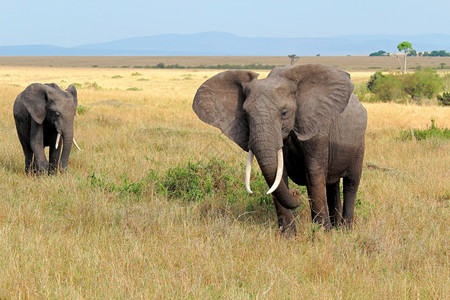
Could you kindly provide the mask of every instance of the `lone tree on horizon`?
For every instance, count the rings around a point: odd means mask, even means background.
[[[399,44],[398,43],[397,49],[400,51],[404,51],[404,64],[402,70],[402,74],[405,74],[406,72],[406,64],[407,54],[411,52],[413,50],[412,45],[412,44],[406,41],[404,41]]]
[[[290,65],[294,65],[295,61],[299,59],[298,55],[297,57],[296,54],[291,54],[287,56],[290,58]]]

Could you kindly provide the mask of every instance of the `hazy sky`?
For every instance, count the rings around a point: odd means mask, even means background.
[[[428,33],[450,34],[450,0],[444,0],[310,0],[306,1],[284,0],[207,0],[153,0],[79,0],[75,1],[57,0],[0,0],[0,46],[11,45],[48,44],[68,47],[97,42],[103,42],[126,38],[171,33],[187,34],[211,31],[220,31],[248,37],[326,37],[361,34],[381,34],[412,35]]]

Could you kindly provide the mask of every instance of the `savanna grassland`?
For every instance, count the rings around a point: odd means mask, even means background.
[[[246,154],[214,128],[201,122],[191,110],[192,100],[197,88],[219,70],[181,70],[90,67],[98,63],[91,61],[87,66],[0,66],[0,298],[31,298],[256,299],[296,299],[305,298],[328,299],[445,299],[450,293],[449,249],[450,243],[450,143],[448,139],[400,140],[400,131],[415,128],[426,129],[432,118],[439,128],[450,127],[450,107],[373,103],[365,104],[369,117],[366,139],[366,156],[361,185],[358,194],[354,227],[352,231],[334,230],[327,232],[311,223],[308,203],[303,188],[303,205],[296,209],[298,237],[286,240],[277,233],[275,210],[265,192],[267,188],[256,167],[252,176],[254,195],[246,195],[243,182]],[[27,177],[24,173],[23,153],[15,130],[12,108],[15,97],[32,82],[54,82],[65,88],[73,82],[78,86],[79,112],[75,120],[75,137],[82,150],[72,149],[68,173],[57,176]],[[349,70],[356,83],[367,82],[372,70]],[[257,71],[263,78],[269,71]]]

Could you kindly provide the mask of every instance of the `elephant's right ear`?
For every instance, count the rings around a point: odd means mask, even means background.
[[[75,106],[77,107],[78,100],[77,97],[77,92],[76,88],[73,84],[69,85],[66,91],[67,92],[72,96]]]
[[[35,83],[28,86],[21,94],[21,98],[24,105],[32,117],[38,124],[42,124],[43,120],[45,119],[46,113],[46,104],[48,97],[48,91],[51,87],[39,83]]]
[[[228,137],[240,146],[243,150],[248,151],[248,139],[249,135],[248,125],[242,109],[246,97],[243,89],[243,85],[257,78],[259,74],[249,71],[242,71],[227,71],[219,73],[206,81],[199,87],[193,101],[193,110],[202,121],[218,128]]]

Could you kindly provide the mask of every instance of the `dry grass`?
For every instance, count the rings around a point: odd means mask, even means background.
[[[0,66],[20,66],[61,67],[77,67],[124,68],[155,66],[160,63],[164,63],[165,65],[196,66],[204,65],[213,66],[226,64],[235,65],[247,65],[251,64],[272,65],[284,65],[289,64],[290,60],[287,56],[105,56],[99,57],[77,56],[36,57],[12,56],[0,56]],[[348,71],[381,71],[400,71],[400,65],[396,56],[384,57],[354,56],[302,56],[295,64],[323,64],[338,67]],[[450,65],[450,57],[416,57],[408,57],[408,69],[412,70],[419,66],[423,67],[440,68],[442,62],[448,68]]]
[[[397,139],[400,131],[411,127],[426,128],[433,117],[439,127],[450,127],[450,109],[445,107],[385,104],[365,104],[369,114],[366,161],[356,213],[355,228],[349,232],[337,230],[326,233],[310,223],[308,209],[297,210],[299,233],[297,239],[287,240],[277,235],[275,212],[256,205],[252,212],[220,201],[218,196],[208,196],[204,201],[190,202],[172,200],[157,192],[153,183],[146,179],[152,171],[160,175],[173,166],[183,166],[189,161],[218,157],[237,170],[243,165],[245,154],[213,128],[200,122],[191,110],[192,98],[199,85],[218,71],[29,67],[0,67],[0,124],[1,136],[0,159],[0,266],[0,298],[102,298],[277,299],[302,297],[324,299],[396,299],[400,298],[443,299],[450,295],[449,251],[450,143],[442,140],[404,141]],[[78,91],[80,105],[87,107],[87,112],[76,117],[76,138],[83,151],[72,150],[69,164],[70,172],[64,176],[35,178],[24,176],[23,154],[15,131],[11,105],[17,94],[32,82],[55,82],[64,87],[74,82],[83,84]],[[139,195],[108,189],[107,185],[93,184],[93,177],[120,186],[126,182],[145,182]],[[352,72],[352,77],[363,79],[366,73]]]

